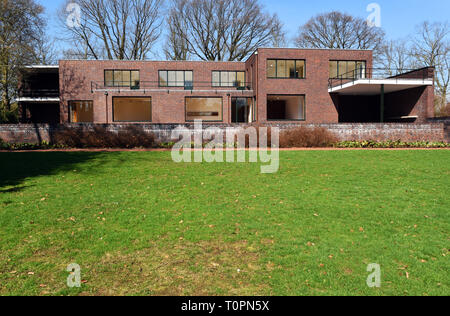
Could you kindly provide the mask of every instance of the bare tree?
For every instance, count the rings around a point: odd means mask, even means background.
[[[383,68],[387,69],[390,76],[395,75],[399,72],[403,72],[408,69],[412,67],[412,62],[410,54],[409,55],[410,48],[407,42],[403,40],[391,40],[383,44],[380,49],[379,62]]]
[[[53,65],[57,63],[58,61],[58,53],[56,48],[56,44],[55,40],[44,38],[42,38],[38,40],[36,47],[36,63],[43,65]]]
[[[334,11],[329,13],[318,15],[307,22],[307,23],[300,27],[298,35],[295,40],[296,46],[304,48],[318,48],[341,49],[373,49],[376,55],[382,45],[385,33],[381,28],[373,27],[369,26],[366,20],[343,13]]]
[[[9,111],[11,107],[11,102],[17,93],[19,69],[24,65],[37,62],[39,53],[37,49],[44,36],[44,31],[45,23],[42,17],[43,7],[32,0],[0,0],[0,90],[1,96],[0,111]]]
[[[435,23],[425,22],[417,27],[416,35],[413,39],[413,49],[410,53],[415,67],[427,67],[431,66],[435,67],[435,85],[437,97],[436,108],[436,112],[439,112],[448,102],[450,94],[449,88],[450,80],[450,29],[448,23]]]
[[[276,24],[272,30],[271,38],[272,38],[271,42],[271,46],[276,48],[280,48],[287,47],[288,45],[288,41],[286,37],[286,33],[284,30],[284,25],[280,22]]]
[[[72,55],[95,59],[140,60],[146,59],[161,34],[161,25],[163,21],[163,0],[77,0],[80,10],[79,25],[74,26],[67,23],[67,9],[72,0],[67,0],[66,4],[60,10],[60,20],[68,37],[75,47],[69,50]]]
[[[187,40],[182,31],[186,29],[185,20],[178,17],[183,13],[185,2],[183,1],[173,2],[169,15],[167,19],[168,29],[169,27],[165,45],[164,50],[165,55],[168,60],[188,60],[190,56],[189,48],[189,44]]]
[[[270,15],[263,12],[263,8],[258,0],[173,0],[168,21],[171,29],[166,45],[166,55],[179,57],[180,46],[173,44],[180,43],[188,48],[180,49],[188,52],[193,56],[202,60],[219,61],[225,60],[230,61],[242,61],[259,47],[273,44],[275,37],[282,38],[284,33],[281,23],[276,15]]]

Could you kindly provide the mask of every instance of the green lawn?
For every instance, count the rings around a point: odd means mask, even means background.
[[[174,164],[168,152],[100,153],[0,153],[0,295],[446,295],[450,294],[449,259],[450,215],[450,150],[437,151],[334,151],[282,152],[278,174],[260,174],[260,164]],[[383,286],[379,289],[367,288],[367,267],[371,263],[381,264]],[[82,266],[82,288],[68,289],[66,267],[72,263]]]

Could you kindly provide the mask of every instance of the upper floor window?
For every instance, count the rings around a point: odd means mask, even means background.
[[[267,59],[267,78],[272,79],[303,79],[306,77],[305,64],[305,60],[295,60]]]
[[[180,87],[193,86],[193,71],[159,71],[159,86],[164,87]]]
[[[104,77],[105,75],[105,87],[122,87],[139,88],[140,84],[140,72],[137,70],[105,70]]]
[[[243,71],[213,71],[212,74],[212,86],[215,87],[245,87],[245,72]]]
[[[350,79],[365,78],[366,74],[366,61],[330,61],[329,65],[330,73],[330,79]]]

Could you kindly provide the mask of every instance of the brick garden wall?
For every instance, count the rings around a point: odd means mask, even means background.
[[[414,141],[445,141],[448,137],[445,123],[409,124],[353,124],[309,124],[301,126],[314,127],[324,127],[336,135],[341,140],[399,140],[411,142]],[[78,125],[61,125],[57,126],[41,125],[33,125],[0,125],[0,137],[3,141],[15,143],[37,143],[41,141],[51,141],[53,133],[63,126],[69,126],[78,127]],[[193,124],[146,124],[144,125],[139,125],[149,132],[152,132],[163,141],[169,141],[171,133],[175,128],[183,126],[193,130]],[[107,125],[103,125],[111,131],[118,132],[130,125],[122,125],[111,124]],[[297,124],[279,124],[273,123],[269,126],[276,126],[285,129],[294,128],[301,125]],[[222,128],[231,127],[245,127],[241,125],[218,124],[210,125],[205,124],[204,128],[213,126]],[[90,129],[94,125],[85,125],[85,128]]]

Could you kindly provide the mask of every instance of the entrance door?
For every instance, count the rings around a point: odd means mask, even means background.
[[[252,98],[232,98],[231,106],[232,108],[232,117],[231,122],[234,123],[250,123],[254,120],[252,120],[253,116],[253,102]]]

